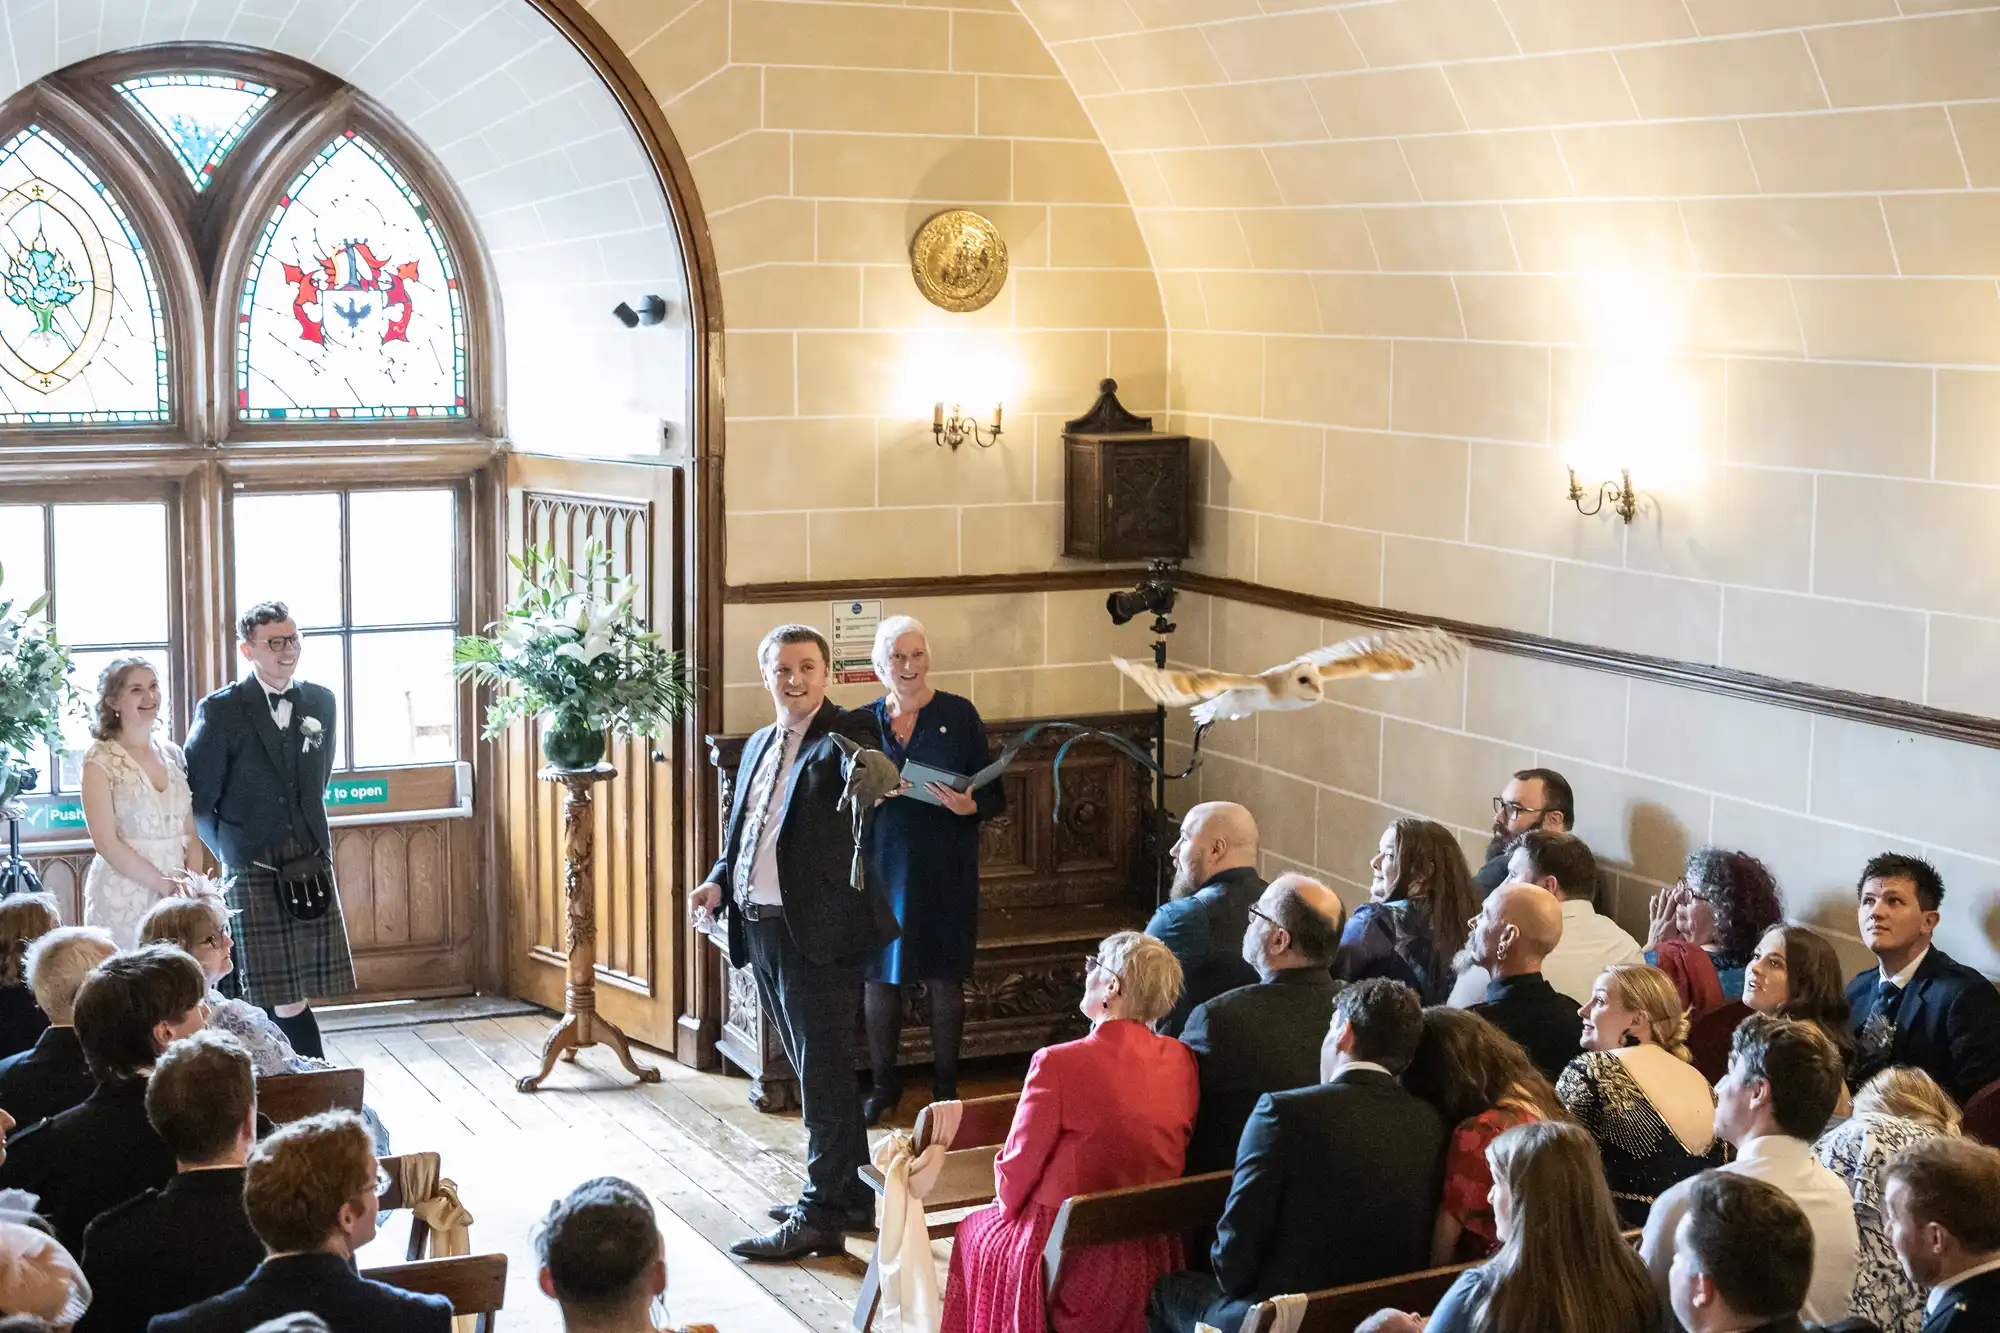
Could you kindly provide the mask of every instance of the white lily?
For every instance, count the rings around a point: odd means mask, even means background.
[[[505,655],[512,656],[524,652],[538,635],[538,628],[530,619],[523,617],[507,616],[504,624],[495,637]]]
[[[556,650],[557,655],[571,658],[587,665],[615,649],[611,630],[625,617],[631,594],[629,586],[609,603],[598,603],[586,598],[581,602],[572,627],[579,635],[579,642],[563,645]]]

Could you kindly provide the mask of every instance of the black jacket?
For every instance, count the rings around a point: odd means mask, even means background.
[[[1199,1111],[1186,1156],[1187,1175],[1233,1168],[1243,1128],[1263,1094],[1318,1084],[1321,1047],[1330,1025],[1334,1000],[1342,986],[1320,967],[1284,970],[1272,980],[1230,990],[1195,1007],[1179,1037],[1197,1056],[1200,1085]]]
[[[241,1285],[264,1259],[264,1247],[248,1223],[243,1204],[243,1168],[218,1169],[179,1173],[161,1189],[150,1190],[99,1215],[87,1228],[80,1260],[93,1292],[93,1302],[75,1333],[144,1333],[151,1316],[176,1311]]]
[[[331,853],[331,838],[323,801],[332,770],[337,710],[335,695],[323,686],[297,680],[291,727],[281,734],[273,720],[264,687],[254,673],[202,699],[184,747],[195,818],[201,838],[231,870],[239,870],[268,857],[287,842]],[[304,718],[320,723],[320,742],[307,751]]]
[[[1159,906],[1144,931],[1167,944],[1183,968],[1183,990],[1174,1008],[1154,1026],[1161,1035],[1179,1036],[1194,1007],[1224,992],[1258,982],[1257,972],[1241,957],[1250,909],[1262,894],[1267,884],[1251,867],[1239,867],[1219,872],[1207,880],[1194,894]]]
[[[818,964],[859,960],[896,938],[900,931],[886,899],[874,883],[858,893],[849,882],[855,842],[849,813],[836,807],[846,782],[842,774],[843,755],[829,735],[836,732],[868,748],[879,749],[883,740],[873,715],[865,710],[847,710],[827,701],[809,723],[793,763],[783,801],[783,819],[777,834],[776,854],[786,924],[801,954]],[[733,898],[735,857],[755,855],[755,848],[739,847],[758,767],[780,727],[774,722],[756,732],[743,748],[720,858],[706,878],[721,886],[732,963],[743,967],[749,960],[747,940]]]
[[[1379,1070],[1347,1069],[1328,1084],[1263,1096],[1244,1129],[1229,1195],[1212,1250],[1213,1269],[1224,1294],[1207,1322],[1234,1328],[1248,1304],[1281,1293],[1301,1293],[1421,1270],[1427,1266],[1449,1129],[1431,1106],[1404,1090],[1395,1078]]]
[[[359,1276],[349,1261],[331,1254],[315,1253],[267,1258],[242,1285],[175,1313],[156,1316],[148,1324],[149,1333],[245,1333],[260,1323],[303,1310],[318,1315],[333,1333],[449,1333],[452,1307],[445,1297],[410,1293]]]
[[[2000,993],[1987,977],[1932,947],[1896,1004],[1893,1041],[1886,1052],[1871,1056],[1865,1049],[1852,1077],[1854,1087],[1889,1065],[1913,1065],[1926,1071],[1963,1106],[1982,1087],[2000,1077]],[[1855,977],[1847,987],[1853,1030],[1861,1038],[1879,1006],[1878,970],[1870,970]]]
[[[0,1104],[23,1130],[81,1103],[96,1088],[73,1026],[46,1028],[31,1048],[0,1062]]]
[[[73,1255],[81,1253],[85,1229],[101,1212],[171,1180],[177,1172],[174,1156],[150,1125],[144,1108],[145,1079],[132,1079],[113,1086],[97,1088],[85,1101],[11,1140],[0,1168],[0,1188],[19,1188],[39,1196],[39,1212],[51,1223],[57,1238]]]
[[[1566,1065],[1579,1054],[1582,1022],[1576,1002],[1554,989],[1539,972],[1492,980],[1487,987],[1485,1002],[1470,1006],[1470,1012],[1480,1015],[1522,1046],[1532,1060],[1553,1083]]]
[[[1948,1289],[1935,1313],[1929,1313],[1921,1327],[1921,1333],[1989,1333],[2000,1328],[2000,1270],[1989,1270]]]
[[[22,985],[0,987],[0,1056],[10,1057],[30,1050],[43,1031],[50,1027],[48,1018],[37,1005],[29,988]]]

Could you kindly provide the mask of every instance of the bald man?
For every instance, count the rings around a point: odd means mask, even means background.
[[[1183,993],[1172,1011],[1155,1026],[1158,1033],[1178,1037],[1195,1006],[1224,992],[1259,980],[1255,971],[1241,956],[1250,910],[1267,885],[1256,872],[1258,828],[1248,810],[1231,802],[1206,802],[1192,807],[1182,819],[1179,838],[1172,851],[1176,871],[1169,901],[1155,912],[1145,931],[1166,944],[1183,966]]]
[[[1469,1007],[1518,1042],[1552,1082],[1579,1052],[1582,1023],[1575,1002],[1553,988],[1541,973],[1543,962],[1562,940],[1563,918],[1559,900],[1539,885],[1515,881],[1504,884],[1484,901],[1480,914],[1470,920],[1470,936],[1457,961],[1484,969],[1489,976],[1484,1001]]]
[[[1345,909],[1339,897],[1322,883],[1290,872],[1273,880],[1250,910],[1242,947],[1242,959],[1257,972],[1258,982],[1225,992],[1193,1008],[1180,1037],[1197,1056],[1200,1085],[1199,1113],[1187,1151],[1185,1172],[1192,1174],[1233,1168],[1243,1128],[1263,1094],[1318,1084],[1320,1045],[1329,1027],[1336,993],[1346,983],[1336,982],[1329,971],[1344,925]]]

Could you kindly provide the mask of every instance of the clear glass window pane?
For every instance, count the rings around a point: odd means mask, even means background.
[[[456,757],[456,687],[450,672],[452,630],[424,630],[353,635],[355,768],[451,761]]]
[[[166,507],[160,503],[55,505],[56,630],[64,643],[72,646],[165,642],[168,638]]]
[[[154,732],[155,739],[175,742],[173,704],[170,696],[171,676],[167,650],[163,647],[126,651],[122,650],[72,651],[73,672],[71,678],[81,696],[81,706],[77,716],[65,718],[63,727],[65,748],[62,764],[62,789],[71,792],[80,790],[80,768],[83,755],[92,743],[89,728],[97,716],[101,673],[114,661],[134,657],[142,658],[152,666],[161,687],[161,704]]]
[[[45,544],[43,509],[37,505],[0,506],[0,600],[11,600],[17,608],[30,603],[46,589]]]
[[[334,693],[338,706],[338,720],[334,730],[334,769],[338,771],[348,767],[345,748],[347,697],[346,664],[344,657],[342,636],[337,633],[305,635],[295,679],[309,682],[325,687]]]
[[[337,493],[239,496],[232,501],[236,614],[264,600],[284,601],[299,626],[332,627],[341,625],[340,501]]]
[[[452,492],[445,490],[355,492],[349,497],[350,557],[352,564],[352,623],[358,625],[395,625],[455,621],[455,507]]]

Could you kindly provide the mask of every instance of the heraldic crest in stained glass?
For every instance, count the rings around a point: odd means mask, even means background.
[[[196,193],[205,191],[216,169],[276,93],[270,88],[227,75],[172,73],[142,76],[115,84],[114,88],[171,149]]]
[[[239,414],[248,419],[442,417],[465,416],[466,353],[462,296],[441,229],[407,179],[371,144],[349,131],[322,150],[281,198],[253,256],[238,321]]]

